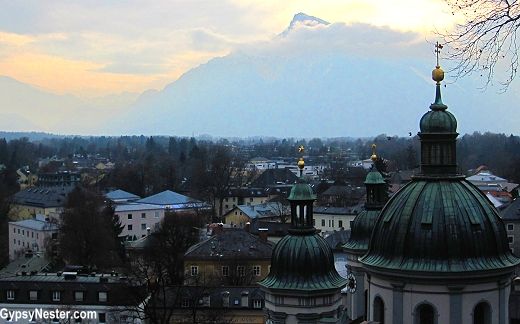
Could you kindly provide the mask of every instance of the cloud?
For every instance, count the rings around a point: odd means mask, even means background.
[[[424,58],[430,51],[424,51],[425,46],[430,46],[419,33],[397,31],[387,27],[380,27],[368,24],[358,23],[349,24],[341,23],[334,23],[329,25],[318,25],[314,27],[300,26],[289,33],[284,37],[276,37],[269,41],[245,45],[239,48],[250,55],[278,57],[292,57],[305,54],[310,55],[314,53],[338,53],[368,57],[383,57],[392,59],[406,57]]]

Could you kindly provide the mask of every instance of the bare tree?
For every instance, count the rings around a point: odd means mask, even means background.
[[[208,323],[219,324],[230,323],[227,312],[210,308],[205,301],[207,297],[215,291],[212,285],[214,281],[213,274],[203,274],[194,276],[184,273],[183,256],[190,247],[198,242],[198,228],[202,225],[200,216],[196,214],[167,213],[159,229],[147,237],[143,249],[136,249],[130,259],[127,271],[129,286],[125,295],[128,300],[123,304],[129,305],[114,307],[110,313],[110,318],[117,323],[124,323],[137,319],[144,323],[163,324],[175,322],[190,323]]]
[[[486,78],[485,88],[490,84],[498,73],[498,78],[504,92],[517,74],[518,66],[518,54],[517,31],[519,27],[520,16],[519,3],[515,0],[445,0],[451,9],[452,13],[456,19],[461,19],[452,30],[441,31],[437,30],[438,34],[444,38],[444,45],[448,47],[444,53],[444,57],[455,62],[455,66],[449,71],[454,73],[457,77],[461,77],[476,73]],[[506,73],[503,81],[500,76],[502,71]]]

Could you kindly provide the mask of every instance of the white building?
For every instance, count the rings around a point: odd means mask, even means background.
[[[36,252],[41,251],[45,252],[45,239],[48,237],[52,238],[54,234],[57,240],[58,226],[56,223],[47,222],[45,215],[37,214],[35,219],[30,219],[14,222],[9,222],[8,228],[9,238],[9,258],[12,260],[29,250]]]

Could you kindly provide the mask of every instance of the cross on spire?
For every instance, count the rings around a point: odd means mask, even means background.
[[[440,52],[443,47],[443,45],[439,44],[438,40],[435,45],[436,61],[436,65],[439,66],[440,66],[439,64],[439,60]]]

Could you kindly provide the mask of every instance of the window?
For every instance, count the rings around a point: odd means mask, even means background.
[[[147,228],[145,223],[143,224],[141,224],[141,230],[146,230],[146,228]]]
[[[52,300],[55,301],[60,301],[61,299],[61,292],[59,291],[53,291],[52,294]]]
[[[260,272],[261,267],[259,266],[253,266],[253,272],[254,276],[260,276],[261,274],[261,270]]]
[[[487,324],[491,323],[491,312],[489,304],[485,302],[481,302],[475,306],[473,313],[473,323],[476,324]]]
[[[229,276],[229,267],[227,266],[222,266],[222,276]]]
[[[159,229],[159,222],[155,222],[154,227],[156,228],[154,229]]]
[[[253,197],[250,197],[250,202],[253,202]]]
[[[7,300],[14,300],[15,298],[15,291],[13,290],[7,290],[7,297],[6,295]]]
[[[98,319],[99,323],[106,323],[106,314],[104,313],[98,313]]]
[[[191,276],[197,276],[198,274],[198,266],[191,266]]]
[[[237,305],[238,306],[240,301],[238,300],[240,299],[234,299],[234,305]]]
[[[77,291],[74,296],[75,297],[75,301],[83,301],[83,292]]]
[[[20,234],[20,229],[18,229],[18,234]]]
[[[338,227],[342,228],[343,226],[343,221],[342,220],[338,220]]]
[[[98,292],[98,301],[102,302],[106,302],[107,300],[107,292]]]
[[[431,305],[427,304],[423,304],[417,307],[419,320],[418,323],[421,324],[433,324],[435,320],[435,311],[433,307]]]
[[[324,228],[325,224],[325,219],[322,219],[321,222],[321,226],[323,226]]]
[[[34,238],[34,232],[31,232],[31,238]]]
[[[16,234],[16,230],[17,229],[13,228],[13,233]]]
[[[190,300],[188,299],[183,299],[182,302],[182,307],[190,307]]]
[[[155,212],[154,215],[155,218],[159,218],[159,212]]]
[[[141,213],[141,218],[144,219],[146,218],[146,213]]]
[[[253,300],[253,307],[256,308],[262,308],[262,301],[260,300]]]
[[[134,225],[131,224],[127,225],[127,227],[128,231],[132,231],[133,230],[133,226]]]
[[[132,220],[133,218],[132,214],[128,214],[127,218],[128,220]]]
[[[507,224],[507,230],[509,231],[513,231],[514,229],[514,224]]]
[[[29,292],[29,299],[32,301],[34,301],[38,299],[38,291],[34,290],[33,290]]]
[[[25,231],[23,229],[22,231],[22,235],[25,235]]]
[[[374,310],[373,308],[374,315],[373,317],[375,321],[377,321],[382,324],[386,323],[385,322],[385,308],[383,300],[378,296],[374,298]]]
[[[238,276],[245,276],[245,267],[243,266],[237,266],[237,272]]]
[[[226,196],[225,201],[226,202],[228,202],[228,198]]]
[[[509,235],[508,238],[508,243],[510,244],[514,243],[514,236],[513,235]]]

